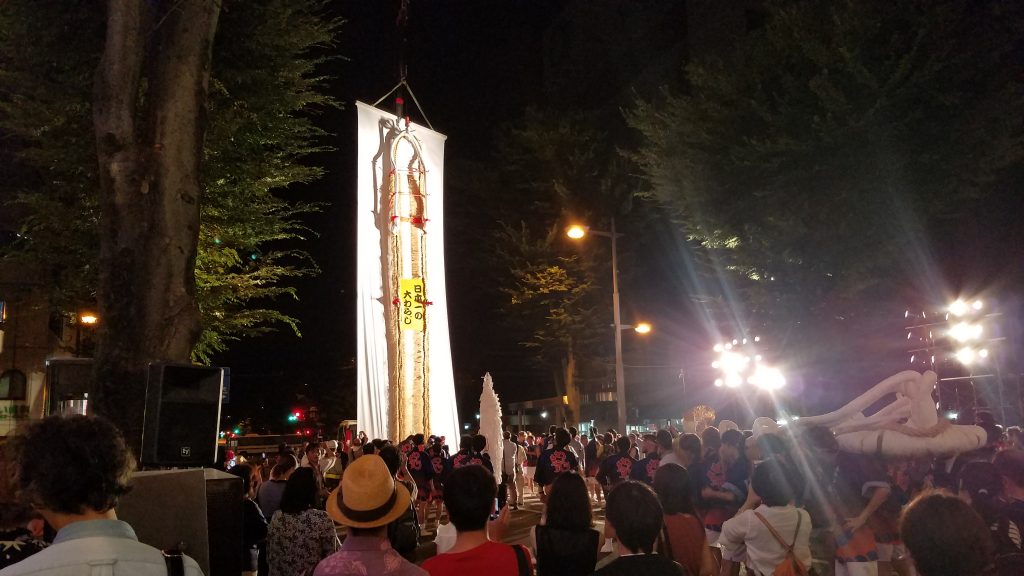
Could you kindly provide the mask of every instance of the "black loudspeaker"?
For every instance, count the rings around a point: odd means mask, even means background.
[[[133,477],[131,491],[120,499],[116,512],[118,517],[132,526],[140,541],[160,549],[178,548],[197,561],[204,574],[211,576],[238,576],[242,570],[243,529],[242,480],[232,475],[209,468],[201,469],[149,471],[137,472]]]
[[[151,364],[149,369],[141,460],[144,465],[179,467],[213,465],[216,459],[224,370],[220,368],[172,364]]]

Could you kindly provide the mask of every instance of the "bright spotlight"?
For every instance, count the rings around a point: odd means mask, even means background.
[[[723,345],[719,343],[720,344],[716,344],[713,349],[716,352],[722,352],[724,349]]]
[[[981,310],[983,306],[983,302],[980,300],[976,300],[972,303],[972,307],[975,311],[979,311]]]
[[[966,322],[959,322],[951,327],[948,332],[948,335],[958,342],[965,342],[969,340],[981,338],[982,330],[982,324],[973,324]]]
[[[759,336],[755,336],[754,338],[754,342],[758,342],[760,341],[760,337]]]
[[[714,381],[714,385],[717,387],[721,387],[724,385],[724,381],[722,378],[718,378]]]
[[[978,356],[983,359],[988,358],[989,354],[989,352],[987,349],[983,349],[978,352]]]
[[[567,236],[572,239],[579,239],[583,238],[586,234],[586,229],[582,226],[578,225],[574,225],[569,227],[566,231]]]
[[[781,371],[775,368],[767,367],[758,367],[750,378],[750,383],[759,388],[766,390],[776,390],[785,386],[786,380]]]
[[[977,354],[973,348],[965,347],[958,350],[955,354],[956,359],[961,363],[965,365],[969,365],[973,363],[976,359]]]
[[[732,388],[736,388],[742,385],[743,381],[742,377],[739,373],[733,372],[728,372],[725,376],[724,382],[726,386]]]
[[[542,419],[546,419],[548,416],[548,412],[546,411],[542,411],[540,415]]]
[[[750,357],[734,352],[723,352],[718,361],[718,366],[712,366],[721,369],[725,372],[741,372],[745,370],[750,361]]]
[[[969,305],[960,298],[952,303],[948,307],[948,311],[955,316],[962,316],[969,311]]]

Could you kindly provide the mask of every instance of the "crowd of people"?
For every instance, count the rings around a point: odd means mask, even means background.
[[[444,437],[417,434],[396,442],[365,437],[308,443],[298,455],[286,445],[268,458],[235,459],[228,472],[242,479],[244,525],[241,561],[246,574],[335,576],[360,574],[521,576],[638,574],[702,576],[774,575],[861,576],[1024,576],[1024,452],[1019,428],[1006,430],[982,419],[989,441],[983,448],[946,459],[899,459],[842,452],[830,429],[809,427],[707,428],[696,435],[669,428],[641,434],[553,427],[543,434],[503,432],[500,461],[492,462],[485,435],[463,436],[453,453]],[[131,527],[116,518],[115,504],[128,489],[134,462],[117,430],[100,418],[76,416],[35,421],[10,441],[19,499],[0,512],[1,575],[90,573],[80,566],[110,565],[109,574],[167,573],[173,559],[137,541]],[[528,494],[539,498],[544,509],[525,546],[504,544],[513,514],[519,514]],[[68,465],[85,468],[70,486],[41,451],[76,454]],[[424,534],[444,531],[453,533],[432,555],[422,553]],[[178,554],[179,574],[202,574],[193,560]],[[604,509],[603,530],[594,512]]]

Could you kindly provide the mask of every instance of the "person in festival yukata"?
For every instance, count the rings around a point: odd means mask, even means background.
[[[721,443],[717,459],[707,464],[703,485],[701,489],[701,498],[705,512],[704,518],[707,541],[717,559],[721,561],[721,550],[718,544],[723,523],[734,516],[747,497],[750,468],[743,451],[744,437],[742,431],[730,429],[721,434]]]
[[[630,479],[644,482],[649,486],[653,484],[654,475],[660,463],[660,456],[658,448],[657,439],[654,434],[645,434],[642,438],[644,458],[633,464],[630,475]]]
[[[428,455],[423,450],[424,434],[416,434],[410,443],[411,449],[406,452],[406,466],[417,487],[416,509],[417,513],[417,519],[422,527],[425,523],[425,517],[427,505],[430,500],[432,489],[430,481],[433,475],[433,470],[430,464]]]
[[[597,480],[603,487],[606,495],[617,485],[630,479],[630,475],[633,467],[636,462],[629,454],[631,443],[628,437],[621,436],[613,442],[618,453],[607,456],[602,462],[597,475]]]
[[[564,473],[575,473],[579,471],[579,463],[575,455],[568,447],[571,439],[569,432],[564,428],[557,428],[555,433],[554,447],[544,451],[540,456],[535,474],[535,481],[541,488],[541,500],[546,503],[547,494],[556,477]]]

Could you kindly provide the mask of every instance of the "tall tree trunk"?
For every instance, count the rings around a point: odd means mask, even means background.
[[[200,332],[194,273],[199,227],[200,167],[205,129],[207,88],[219,5],[215,0],[184,0],[153,2],[138,0],[108,0],[105,48],[95,78],[93,110],[100,172],[101,225],[98,302],[101,319],[96,359],[97,391],[93,407],[119,425],[136,454],[140,450],[148,363],[164,361],[187,362]]]

